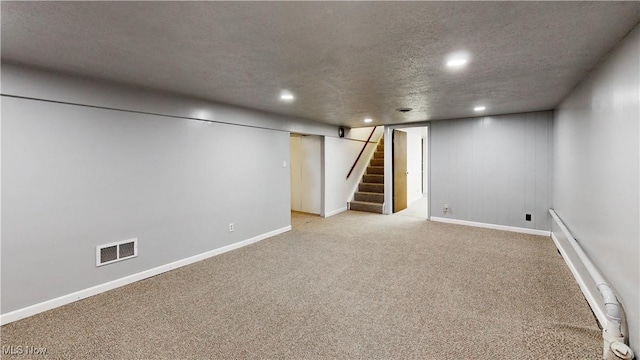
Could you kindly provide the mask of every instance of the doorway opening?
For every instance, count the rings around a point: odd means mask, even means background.
[[[429,219],[428,163],[429,135],[429,127],[424,125],[409,127],[393,127],[390,133],[393,144],[391,148],[392,168],[392,213],[403,216],[417,217],[423,219]]]
[[[300,214],[321,216],[322,212],[322,137],[315,135],[309,135],[290,133],[290,168],[291,210],[293,219],[293,213]]]

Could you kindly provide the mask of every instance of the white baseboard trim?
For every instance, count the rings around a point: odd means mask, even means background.
[[[242,241],[203,253],[180,260],[150,269],[115,280],[72,293],[0,315],[0,325],[4,325],[55,308],[83,299],[154,276],[175,269],[230,251],[246,246],[291,230],[291,225]]]
[[[346,206],[342,208],[341,208],[325,213],[324,216],[326,218],[348,210],[348,207]]]
[[[447,218],[435,217],[431,216],[429,220],[433,221],[454,224],[485,228],[507,231],[519,233],[522,233],[549,237],[551,233],[550,231],[541,230],[516,227],[501,225],[492,224],[477,222],[462,220]]]

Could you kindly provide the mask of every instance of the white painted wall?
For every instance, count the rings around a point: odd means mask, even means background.
[[[291,210],[315,214],[321,214],[322,187],[322,179],[321,136],[304,136],[292,134],[290,139],[291,193]]]
[[[619,294],[629,322],[631,347],[638,354],[640,350],[640,200],[640,146],[640,27],[636,27],[606,59],[560,104],[555,116],[553,136],[554,159],[553,172],[553,206],[560,217],[588,255]]]
[[[423,196],[422,185],[422,138],[421,131],[416,132],[407,131],[407,172],[408,170],[407,179],[407,204],[409,205],[419,199]]]
[[[370,159],[375,151],[378,139],[382,136],[383,128],[379,126],[372,137],[351,176],[347,180],[346,176],[357,157],[372,129],[368,128],[351,129],[351,136],[359,138],[360,140],[324,137],[325,191],[325,216],[329,216],[335,213],[346,210],[347,204],[351,200],[356,189],[362,178]]]
[[[354,140],[366,141],[374,128],[375,127],[363,127],[359,128],[353,128],[348,130],[345,137]],[[382,127],[376,127],[376,130],[369,141],[375,142],[378,141],[382,133]]]
[[[422,127],[423,133],[424,144],[423,153],[423,193],[428,196],[429,190],[429,146],[430,148],[429,141],[429,127]]]
[[[300,144],[301,141],[300,136],[291,134],[290,139],[290,159],[289,163],[290,171],[291,201],[291,210],[296,211],[301,211],[302,203],[302,198],[301,194],[303,185],[302,182],[302,153],[300,149],[301,145]]]

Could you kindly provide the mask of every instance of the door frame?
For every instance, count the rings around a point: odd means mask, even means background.
[[[388,215],[393,214],[393,191],[394,187],[393,180],[393,170],[391,165],[393,162],[392,142],[394,129],[398,129],[420,127],[427,127],[427,152],[428,156],[424,159],[427,163],[427,173],[428,213],[427,220],[431,220],[431,198],[432,200],[431,191],[431,136],[430,121],[425,121],[407,124],[385,125],[383,134],[385,143],[384,152],[384,161],[385,165],[384,176],[384,197],[383,214]]]

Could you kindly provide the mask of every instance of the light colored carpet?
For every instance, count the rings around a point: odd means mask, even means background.
[[[1,327],[2,345],[47,347],[47,355],[32,358],[113,359],[196,359],[277,358],[310,359],[327,358],[414,359],[598,359],[601,352],[600,332],[592,314],[571,274],[549,238],[430,222],[406,216],[389,216],[350,211],[325,219],[311,215],[293,214],[292,231],[234,251]]]

